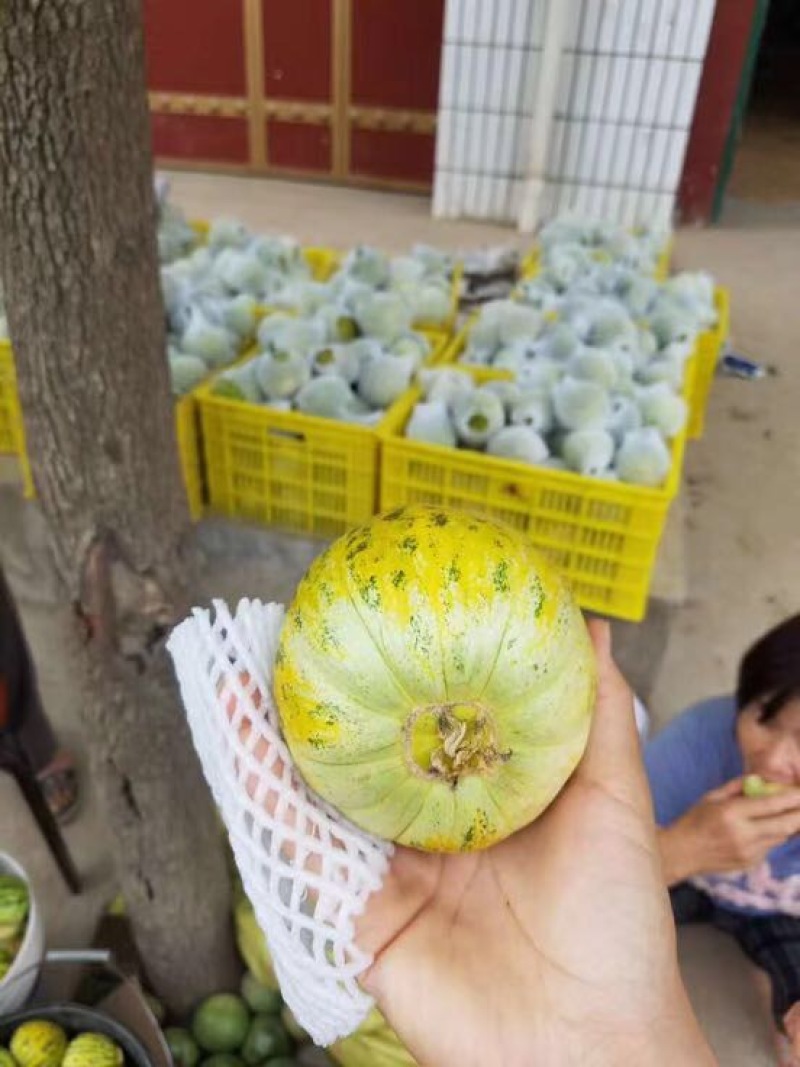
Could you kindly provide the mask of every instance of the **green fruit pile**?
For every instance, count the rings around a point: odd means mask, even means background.
[[[171,1026],[164,1029],[164,1036],[171,1054],[174,1067],[298,1067],[299,1061],[294,1058],[299,1046],[310,1043],[310,1037],[299,1025],[277,991],[262,984],[248,971],[242,979],[240,995],[221,993],[210,996],[198,1005],[193,1014],[188,1028]]]
[[[30,899],[28,887],[22,879],[12,875],[0,875],[0,982],[2,982],[12,965],[20,948],[25,934],[30,906]]]
[[[242,979],[240,994],[220,993],[208,997],[196,1007],[188,1027],[168,1026],[162,1030],[174,1067],[301,1067],[305,1055],[321,1056],[320,1062],[328,1062],[320,1050],[301,1051],[301,1046],[311,1046],[310,1037],[299,1025],[278,991],[262,984],[248,971]],[[125,1057],[117,1044],[105,1035],[92,1032],[69,1033],[53,1021],[33,1018],[14,1029],[7,1049],[0,1047],[0,1067],[126,1067]],[[147,996],[154,1015],[163,1017],[163,1008],[155,998]]]
[[[70,1037],[60,1025],[49,1020],[33,1019],[21,1024],[12,1034],[8,1049],[0,1049],[0,1067],[124,1067],[124,1053],[115,1042],[105,1035],[93,1032],[77,1032]]]

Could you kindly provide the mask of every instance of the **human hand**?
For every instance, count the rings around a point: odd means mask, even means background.
[[[743,779],[737,778],[710,792],[669,827],[660,832],[660,841],[667,883],[672,884],[695,875],[741,871],[761,864],[770,851],[800,831],[800,788],[789,788],[771,796],[748,797],[743,794]]]
[[[597,707],[586,755],[567,786],[548,810],[530,826],[487,851],[460,855],[432,855],[397,848],[381,892],[372,896],[356,934],[359,945],[376,957],[362,981],[419,1062],[431,1067],[495,1063],[510,1067],[533,1064],[714,1063],[688,1006],[678,970],[673,922],[663,882],[646,780],[641,763],[630,692],[611,658],[608,626],[598,623],[590,625],[600,668]]]
[[[714,1063],[687,1003],[677,966],[674,928],[664,885],[629,691],[611,659],[607,625],[591,625],[599,667],[597,708],[585,757],[555,803],[531,825],[490,850],[464,855],[428,854],[390,846],[361,833],[309,793],[294,772],[269,695],[281,611],[255,602],[242,602],[234,618],[217,602],[217,618],[198,611],[170,640],[196,746],[226,824],[245,885],[267,937],[286,997],[304,1025],[321,1035],[347,1034],[363,1015],[363,989],[374,996],[403,1041],[425,1067],[498,1063],[504,1067],[619,1064]]]

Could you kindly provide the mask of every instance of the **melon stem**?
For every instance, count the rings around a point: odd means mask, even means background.
[[[462,776],[472,774],[485,775],[499,763],[507,761],[512,753],[498,750],[491,714],[481,705],[462,703],[430,706],[417,709],[408,720],[405,727],[407,757],[414,773],[431,780],[446,781],[455,787]],[[428,720],[428,726],[435,725],[437,742],[423,764],[413,750],[415,731],[422,719]]]

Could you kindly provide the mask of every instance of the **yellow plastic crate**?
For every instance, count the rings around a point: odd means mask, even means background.
[[[191,519],[196,522],[203,516],[204,492],[197,408],[194,397],[190,394],[176,399],[175,407],[176,436],[180,463]]]
[[[16,375],[10,343],[4,340],[0,344],[0,453],[11,454],[19,454],[19,435],[22,428],[22,421],[17,392]]]
[[[431,366],[446,362],[447,353],[452,342],[451,337],[449,333],[438,328],[415,327],[416,332],[423,334],[428,340],[430,345],[430,354],[427,360],[425,361],[427,366]]]
[[[27,451],[12,350],[9,342],[0,342],[0,453],[16,455],[20,461],[24,493],[27,498],[33,498],[35,493]],[[181,467],[192,519],[195,521],[201,517],[203,508],[203,488],[195,404],[191,394],[177,400],[175,404],[176,432]]]
[[[186,395],[176,398],[174,406],[175,414],[176,436],[181,470],[190,513],[191,521],[199,521],[205,510],[206,492],[202,451],[200,418],[195,397],[198,386]],[[251,356],[255,346],[251,346],[240,352],[231,366]],[[210,381],[218,372],[208,375],[205,381]],[[268,314],[268,310],[261,313]]]
[[[203,383],[187,394],[175,399],[176,437],[180,463],[190,514],[192,521],[198,521],[204,513],[206,498],[206,491],[200,416],[195,395],[204,383],[212,381],[219,371],[207,376]],[[250,358],[256,350],[254,345],[240,353],[231,366]]]
[[[0,340],[0,453],[15,455],[19,458],[25,497],[32,498],[35,494],[26,447],[24,426],[16,379],[16,373],[11,345],[7,340]]]
[[[209,510],[218,514],[323,537],[333,537],[375,515],[378,502],[379,430],[389,417],[389,411],[377,427],[366,427],[214,396],[212,378],[190,394],[198,409]],[[426,365],[439,363],[450,339],[439,331],[423,330],[433,346]],[[239,363],[254,357],[251,351]]]
[[[656,554],[671,502],[679,489],[686,433],[673,440],[671,469],[666,484],[660,489],[648,489],[529,465],[522,462],[408,440],[402,434],[421,391],[413,389],[392,408],[381,426],[380,505],[382,510],[414,503],[456,507],[492,517],[528,535],[534,544],[549,555],[567,576],[582,607],[602,614],[635,621],[644,618]],[[507,376],[480,369],[468,370],[478,382]]]
[[[447,344],[440,359],[435,362],[439,364],[450,364],[458,362],[462,353],[467,346],[469,334],[471,329],[480,316],[480,311],[474,311],[462,328]],[[499,373],[492,368],[485,368],[494,375]],[[465,369],[470,369],[470,365],[464,364]],[[480,370],[483,368],[475,368]]]
[[[722,287],[716,287],[715,300],[718,316],[717,324],[711,329],[699,335],[695,351],[696,370],[694,387],[690,402],[690,413],[688,431],[688,438],[699,439],[704,431],[707,406],[717,364],[729,334],[730,324],[730,295],[728,290]]]
[[[213,396],[210,386],[200,386],[195,395],[201,421],[209,506],[212,512],[265,525],[273,525],[313,535],[331,537],[371,518],[377,503],[378,439],[374,429]]]

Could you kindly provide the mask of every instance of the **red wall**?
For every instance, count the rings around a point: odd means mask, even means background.
[[[149,89],[158,91],[243,96],[246,91],[244,52],[243,8],[237,0],[211,0],[142,0],[147,52],[147,72]]]
[[[262,0],[264,84],[267,97],[313,101],[328,101],[331,97],[332,5],[330,0]]]
[[[244,0],[143,0],[149,88],[158,93],[238,99],[239,114],[195,113],[181,101],[152,115],[155,153],[163,158],[255,168],[250,142],[248,82],[245,59],[247,50]],[[327,106],[331,113],[311,119],[295,113],[264,116],[268,166],[333,176],[333,147],[336,136],[333,92],[334,12],[341,0],[261,0],[264,95],[277,107],[283,102]],[[351,105],[392,114],[395,110],[434,113],[437,107],[444,0],[351,0]],[[710,218],[758,0],[718,0],[679,192],[679,208],[685,221],[696,221]],[[352,123],[339,134],[349,137],[349,174],[364,179],[425,185],[433,181],[435,134],[380,122]]]
[[[189,161],[202,160],[233,164],[247,164],[249,160],[248,124],[246,119],[234,118],[224,118],[208,115],[152,114],[151,121],[154,155],[162,157]]]
[[[439,71],[444,11],[444,0],[403,0],[399,3],[388,3],[384,0],[353,0],[352,58],[352,100],[357,105],[436,110],[438,103]]]
[[[156,156],[202,165],[217,163],[252,170],[296,171],[330,177],[427,186],[433,179],[435,137],[432,120],[437,108],[444,0],[263,0],[251,8],[249,0],[143,0],[150,91],[160,95],[154,100],[153,137]],[[350,53],[349,101],[335,100],[334,57]],[[249,141],[263,122],[266,161]],[[263,69],[248,79],[247,58],[252,62],[262,55]],[[349,40],[334,41],[335,27],[349,29]],[[334,156],[346,172],[334,170]]]

